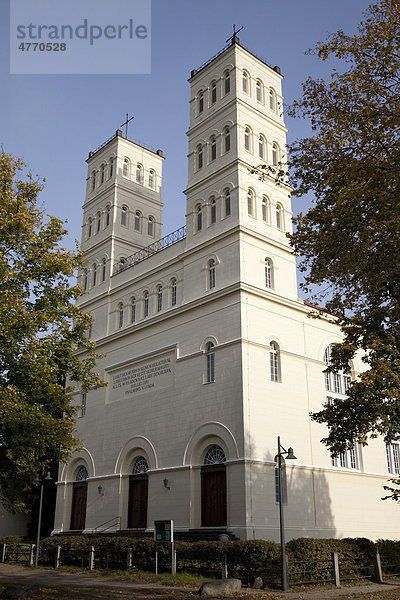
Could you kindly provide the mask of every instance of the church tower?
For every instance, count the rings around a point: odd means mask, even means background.
[[[266,283],[268,288],[278,291],[280,295],[297,299],[296,269],[294,257],[286,236],[291,230],[291,211],[290,188],[287,183],[276,184],[276,170],[286,163],[286,129],[283,118],[283,104],[281,86],[282,77],[279,67],[273,68],[240,45],[238,37],[234,35],[229,46],[199,69],[192,71],[189,81],[191,86],[188,164],[187,209],[187,249],[199,246],[216,237],[238,227],[249,242],[242,255],[240,280],[252,283],[252,270],[246,267],[254,261],[252,246],[261,244],[265,252]],[[248,170],[261,164],[272,167],[263,182]]]
[[[87,293],[102,293],[111,275],[126,264],[132,254],[141,249],[150,245],[161,237],[162,217],[161,187],[163,154],[160,149],[155,152],[141,146],[123,137],[121,130],[117,130],[115,136],[109,140],[94,152],[90,152],[87,161],[88,169],[86,197],[83,209],[82,241],[81,248],[85,255],[86,267],[81,278],[81,285]]]

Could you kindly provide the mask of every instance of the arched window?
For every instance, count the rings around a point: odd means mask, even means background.
[[[177,283],[176,279],[173,279],[171,282],[171,306],[175,306],[177,302]]]
[[[266,223],[270,222],[269,221],[269,201],[267,197],[265,196],[263,196],[262,201],[262,220]]]
[[[276,96],[275,91],[271,88],[269,91],[269,101],[270,109],[276,112]]]
[[[99,233],[101,229],[101,214],[99,211],[97,214],[97,233]]]
[[[109,177],[110,179],[113,175],[114,167],[114,160],[113,156],[110,160],[109,167]]]
[[[211,160],[215,160],[217,155],[217,147],[216,138],[214,137],[212,137],[210,141],[211,143]]]
[[[278,165],[278,147],[276,143],[275,142],[272,146],[272,163],[275,167],[276,166]]]
[[[127,224],[127,212],[128,212],[126,207],[124,206],[122,207],[121,208],[121,225],[126,226]]]
[[[124,314],[123,308],[123,304],[121,302],[118,306],[118,316],[117,314],[118,320],[118,328],[122,328],[123,324]]]
[[[88,270],[86,269],[84,270],[83,285],[84,291],[87,291],[88,287]]]
[[[96,171],[93,171],[92,176],[92,192],[95,189],[96,185]]]
[[[196,210],[195,208],[196,218],[196,227],[197,231],[201,231],[202,229],[202,209],[201,205],[197,205]]]
[[[106,277],[106,261],[105,257],[102,261],[102,282],[104,282]]]
[[[149,187],[153,189],[155,188],[155,174],[154,170],[150,170],[149,173]]]
[[[281,374],[280,371],[280,358],[279,347],[276,342],[270,341],[270,375],[271,381],[278,382],[280,381]]]
[[[101,166],[100,175],[100,184],[103,184],[105,179],[105,165],[103,165]]]
[[[208,465],[221,464],[226,462],[226,457],[224,452],[222,448],[218,445],[211,445],[208,449],[205,455],[203,463],[204,465]]]
[[[128,158],[124,158],[123,163],[123,176],[128,178],[129,174],[130,163]]]
[[[140,456],[136,458],[132,468],[132,474],[142,474],[146,473],[149,469],[148,464],[146,460],[143,456]]]
[[[199,93],[198,102],[198,112],[201,113],[203,112],[204,108],[204,95],[202,91]]]
[[[273,267],[271,259],[267,258],[265,260],[265,284],[267,288],[273,288]]]
[[[244,131],[244,137],[245,149],[249,151],[251,151],[251,132],[249,127],[246,127]]]
[[[201,169],[203,166],[203,150],[202,146],[199,146],[197,150],[197,156],[198,160],[197,163],[198,169]]]
[[[250,188],[247,193],[247,197],[248,213],[249,215],[254,216],[254,204],[255,206],[254,199],[254,193]]]
[[[211,198],[210,205],[210,223],[212,224],[216,223],[216,203],[215,198]]]
[[[110,224],[110,208],[108,205],[106,208],[106,225],[104,226],[108,227]]]
[[[148,235],[152,237],[154,236],[154,218],[150,216],[148,219]]]
[[[76,482],[85,481],[88,479],[88,472],[85,466],[80,466],[75,477],[75,480]]]
[[[225,217],[229,216],[231,213],[231,199],[229,190],[226,190],[225,193]]]
[[[138,211],[136,211],[135,215],[134,228],[136,231],[140,231],[140,227],[141,213]]]
[[[209,342],[206,347],[206,383],[215,382],[215,361],[214,344],[211,342]]]
[[[97,266],[95,262],[92,267],[92,276],[93,288],[96,284],[97,280]]]
[[[211,103],[213,104],[216,102],[217,98],[217,89],[216,82],[212,82],[211,87]]]
[[[131,300],[131,323],[135,323],[136,321],[136,301],[134,297]]]
[[[230,130],[228,126],[224,131],[224,138],[225,152],[231,151],[230,150]]]
[[[120,272],[124,270],[126,266],[126,262],[125,258],[120,258],[120,259],[118,263],[118,272]]]
[[[162,310],[163,300],[163,292],[162,287],[160,284],[157,288],[157,312],[159,312]]]
[[[264,159],[265,155],[265,140],[263,136],[261,135],[260,134],[258,143],[259,157],[262,159]]]
[[[276,206],[276,225],[279,230],[283,230],[284,228],[283,210],[282,205],[278,203]]]
[[[230,92],[230,73],[227,71],[224,76],[224,88],[225,94],[231,93]]]
[[[149,315],[149,292],[147,291],[145,291],[143,295],[143,314],[144,318],[147,318]]]
[[[215,263],[214,259],[210,259],[208,265],[209,285],[209,289],[211,289],[215,288],[216,282],[215,267]]]
[[[88,237],[89,239],[92,235],[92,218],[89,218],[88,225]]]
[[[262,85],[260,81],[258,79],[256,82],[256,100],[261,103],[262,103]]]
[[[242,86],[243,90],[245,93],[249,93],[249,77],[246,71],[243,71],[242,76]]]
[[[143,178],[142,174],[143,170],[142,166],[139,164],[137,164],[136,169],[136,182],[138,183],[142,183],[143,179]]]

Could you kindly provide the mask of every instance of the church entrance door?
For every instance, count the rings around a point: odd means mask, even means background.
[[[71,517],[70,530],[81,530],[85,529],[86,512],[87,498],[87,481],[80,481],[73,484],[73,491],[72,500]]]
[[[137,475],[131,475],[129,481],[128,521],[127,528],[147,528],[147,515],[148,493],[148,474],[139,474]]]
[[[227,526],[227,502],[226,479],[226,469],[224,464],[213,464],[211,465],[204,465],[201,469],[201,523],[202,527]]]

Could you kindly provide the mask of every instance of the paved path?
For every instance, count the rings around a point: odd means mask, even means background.
[[[165,595],[171,595],[175,592],[193,592],[197,590],[190,588],[162,586],[155,583],[136,583],[119,579],[114,579],[110,576],[102,576],[89,573],[71,573],[49,569],[40,568],[36,570],[11,564],[0,564],[0,584],[12,583],[35,584],[53,586],[64,586],[88,588],[94,589],[98,588],[131,591],[137,596],[151,596],[153,592],[159,596],[164,595],[159,593],[165,591]],[[379,584],[369,583],[353,586],[347,586],[339,589],[335,588],[311,588],[300,591],[291,591],[286,593],[278,592],[268,592],[276,598],[276,600],[287,598],[291,600],[332,600],[348,594],[374,592],[398,589],[400,598],[400,580],[391,580],[390,583]],[[266,591],[246,590],[251,594],[266,593]]]

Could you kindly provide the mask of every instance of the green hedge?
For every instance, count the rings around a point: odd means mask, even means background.
[[[338,553],[341,574],[341,578],[355,578],[373,574],[373,561],[376,548],[379,549],[382,559],[388,564],[396,564],[400,566],[400,541],[380,540],[375,544],[366,538],[329,539],[297,538],[288,542],[286,548],[289,565],[289,578],[292,582],[326,580],[332,579],[332,552]],[[261,576],[266,584],[279,583],[280,573],[280,545],[274,542],[262,540],[247,541],[211,541],[187,542],[179,541],[175,543],[179,570],[196,571],[207,575],[220,572],[222,553],[227,553],[228,572],[231,577],[239,577],[243,582],[252,584],[256,576]],[[44,539],[41,543],[41,550],[49,556],[54,556],[56,547],[60,545],[65,556],[71,551],[85,551],[94,545],[99,566],[104,566],[104,560],[99,557],[107,555],[107,565],[126,561],[127,548],[132,548],[132,562],[137,569],[154,569],[155,543],[151,538],[108,537],[56,536]],[[160,544],[159,549],[159,565],[169,565],[170,549],[168,544]]]
[[[365,538],[326,539],[298,538],[287,543],[286,547],[289,563],[289,576],[292,581],[310,581],[323,579],[328,580],[332,579],[332,552],[338,553],[341,579],[363,577],[371,574],[375,549],[375,543]]]

